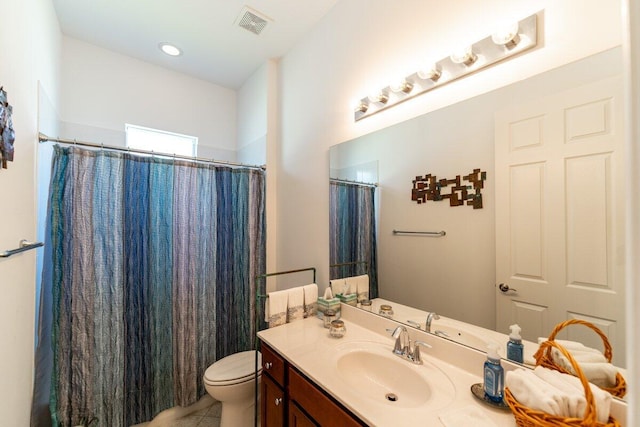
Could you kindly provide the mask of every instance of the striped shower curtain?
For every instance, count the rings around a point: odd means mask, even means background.
[[[375,187],[350,183],[330,181],[330,265],[353,262],[366,261],[366,264],[361,263],[348,266],[330,267],[330,279],[354,276],[367,273],[369,277],[370,290],[369,295],[372,299],[378,297],[377,266],[376,218],[375,207]]]
[[[229,354],[253,348],[255,289],[253,277],[265,271],[265,219],[264,172],[260,170],[236,169],[192,162],[56,146],[53,160],[48,219],[50,255],[50,280],[43,280],[43,295],[52,297],[52,330],[53,370],[51,378],[50,411],[54,425],[75,425],[93,421],[92,426],[127,426],[149,420],[168,407],[192,405],[206,392],[201,378],[208,365]]]

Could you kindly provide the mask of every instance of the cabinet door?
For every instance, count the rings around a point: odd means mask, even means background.
[[[297,404],[306,411],[313,420],[323,427],[359,427],[365,425],[355,418],[321,391],[312,383],[293,368],[289,367],[288,382],[289,399]]]
[[[289,427],[316,427],[318,426],[299,409],[298,405],[291,401],[290,400],[288,409],[289,411]]]
[[[261,427],[285,427],[285,400],[283,390],[272,380],[267,376],[263,374],[261,381]]]

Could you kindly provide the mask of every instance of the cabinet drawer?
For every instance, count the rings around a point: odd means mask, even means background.
[[[261,348],[263,374],[266,373],[277,382],[280,386],[284,387],[285,381],[285,364],[283,359],[264,343],[262,343]]]
[[[332,400],[299,373],[289,366],[289,399],[298,403],[316,423],[324,427],[359,427],[364,425],[356,419],[344,409]]]

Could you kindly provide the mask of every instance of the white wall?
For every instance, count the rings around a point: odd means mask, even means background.
[[[0,187],[2,194],[0,213],[0,251],[16,248],[20,239],[36,239],[36,170],[38,119],[38,81],[46,89],[53,105],[59,100],[59,63],[61,36],[51,1],[35,0],[0,0],[2,19],[0,26],[0,51],[2,55],[2,64],[0,68],[0,83],[8,93],[9,99],[14,108],[14,125],[16,134],[15,161],[5,170],[0,170]],[[35,267],[36,251],[31,251],[0,260],[0,281],[2,293],[0,300],[0,342],[3,348],[0,354],[0,375],[2,379],[0,390],[0,418],[5,426],[28,426],[29,422],[32,387],[34,344],[34,311]]]
[[[281,100],[281,129],[278,195],[278,267],[282,269],[314,265],[320,268],[319,281],[322,289],[328,282],[328,150],[330,146],[528,77],[621,44],[619,1],[582,0],[544,1],[532,2],[523,0],[457,1],[453,7],[451,2],[426,2],[422,0],[402,0],[402,7],[384,0],[350,0],[337,3],[313,31],[282,59],[280,68]],[[356,123],[352,120],[354,102],[372,91],[385,86],[394,74],[403,76],[417,69],[422,61],[442,58],[463,40],[474,41],[491,33],[494,26],[507,18],[518,20],[544,8],[542,41],[536,50],[443,87]]]
[[[124,145],[124,124],[129,123],[198,137],[198,156],[236,161],[236,92],[232,90],[126,56],[65,36],[63,40],[61,103],[60,115],[63,122],[62,137],[100,142],[116,145]]]
[[[269,60],[252,75],[242,86],[238,92],[237,112],[238,116],[237,149],[237,160],[242,163],[258,165],[269,164],[266,183],[266,241],[267,253],[266,268],[267,272],[276,272],[276,244],[277,232],[276,209],[278,149],[278,60]],[[275,290],[276,280],[269,279],[267,283],[268,290]]]
[[[266,164],[267,121],[268,85],[268,74],[269,68],[266,62],[242,85],[237,94],[237,111],[238,117],[237,140],[237,158],[239,162],[250,164]]]

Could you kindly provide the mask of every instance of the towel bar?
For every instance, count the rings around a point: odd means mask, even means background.
[[[406,234],[423,235],[435,237],[442,237],[446,235],[445,231],[434,232],[428,231],[407,231],[395,230],[394,228],[393,233],[395,235],[402,234]]]
[[[12,250],[7,250],[1,253],[0,254],[0,258],[6,258],[16,254],[40,247],[45,244],[42,242],[30,242],[24,239],[20,241],[20,247]]]

